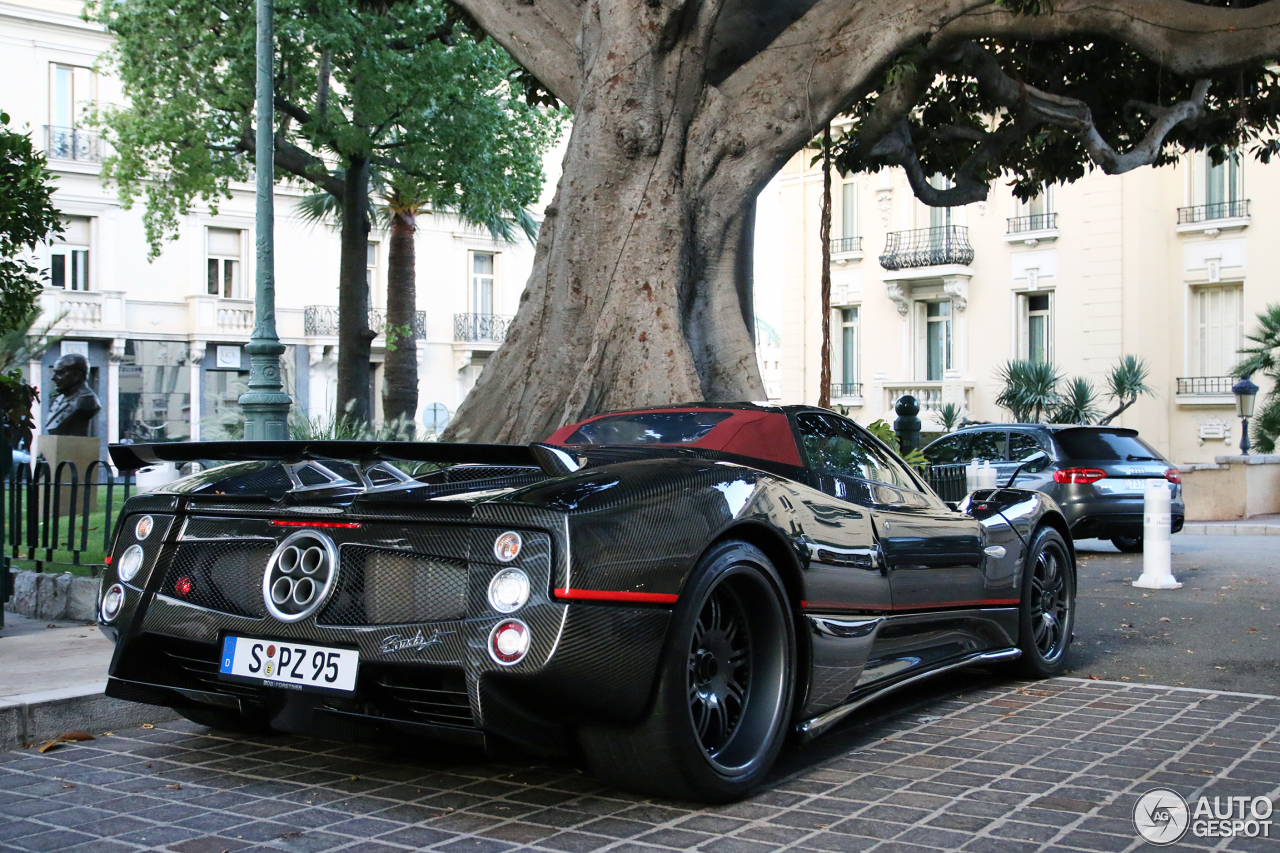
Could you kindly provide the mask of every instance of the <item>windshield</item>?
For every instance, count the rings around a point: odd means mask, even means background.
[[[632,413],[603,417],[582,425],[564,441],[566,445],[686,444],[700,441],[718,424],[731,416],[730,412],[713,411],[709,412],[652,412]]]
[[[1077,460],[1110,461],[1162,461],[1160,455],[1131,431],[1084,429],[1073,429],[1059,432],[1054,437],[1066,458]]]

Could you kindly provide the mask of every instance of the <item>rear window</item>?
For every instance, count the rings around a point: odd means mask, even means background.
[[[1089,429],[1059,431],[1054,437],[1064,454],[1068,459],[1102,461],[1160,461],[1160,455],[1132,432],[1125,432]]]
[[[603,417],[584,424],[565,440],[566,445],[686,444],[700,441],[717,425],[731,416],[732,412],[645,412]]]

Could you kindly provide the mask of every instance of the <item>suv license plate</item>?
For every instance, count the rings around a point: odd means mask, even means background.
[[[354,692],[359,662],[359,651],[350,649],[339,649],[286,641],[227,636],[224,640],[219,672],[226,678],[303,689],[344,692]]]

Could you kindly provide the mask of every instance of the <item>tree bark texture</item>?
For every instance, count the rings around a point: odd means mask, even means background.
[[[389,343],[384,363],[383,418],[389,422],[399,418],[411,431],[418,403],[417,349],[413,329],[416,307],[414,224],[412,213],[398,212],[391,219],[389,234],[387,306],[386,319],[389,338],[394,335],[394,344]]]
[[[374,333],[369,327],[368,318],[370,304],[367,274],[367,246],[370,227],[368,206],[369,166],[367,159],[351,157],[344,176],[340,240],[341,250],[339,277],[339,352],[336,396],[338,404],[337,418],[346,417],[362,423],[371,420],[370,360]]]
[[[819,401],[818,406],[830,407],[831,375],[831,268],[831,233],[832,205],[831,148],[832,142],[830,126],[823,129],[822,140],[823,191],[819,233],[821,265],[820,300],[822,338]]]
[[[867,88],[904,49],[950,37],[973,38],[969,15],[981,15],[987,30],[1050,38],[1083,31],[1128,37],[1139,50],[1165,56],[1203,41],[1215,55],[1195,60],[1196,68],[1227,65],[1258,54],[1257,44],[1280,39],[1280,13],[1249,11],[1251,24],[1276,24],[1274,33],[1236,33],[1230,11],[1161,0],[1057,0],[1050,26],[1010,14],[992,0],[917,0],[907,8],[898,0],[457,0],[489,33],[574,110],[574,123],[555,200],[547,209],[531,276],[506,341],[493,356],[443,437],[447,440],[502,442],[539,441],[559,426],[601,411],[700,400],[758,400],[765,396],[754,351],[750,259],[754,199],[769,178]],[[1198,16],[1196,30],[1175,29],[1188,14]]]

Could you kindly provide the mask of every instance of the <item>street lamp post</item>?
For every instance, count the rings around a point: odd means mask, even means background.
[[[292,400],[282,389],[279,357],[286,350],[278,339],[274,314],[274,173],[273,0],[257,0],[256,89],[256,180],[255,325],[247,351],[250,356],[249,391],[238,399],[245,416],[244,438],[248,440],[283,440],[288,438],[287,421]]]
[[[1250,374],[1245,374],[1231,387],[1236,399],[1237,416],[1242,419],[1242,433],[1239,447],[1242,453],[1247,455],[1250,447],[1248,431],[1248,420],[1253,416],[1256,397],[1259,389],[1257,385],[1250,380]]]

